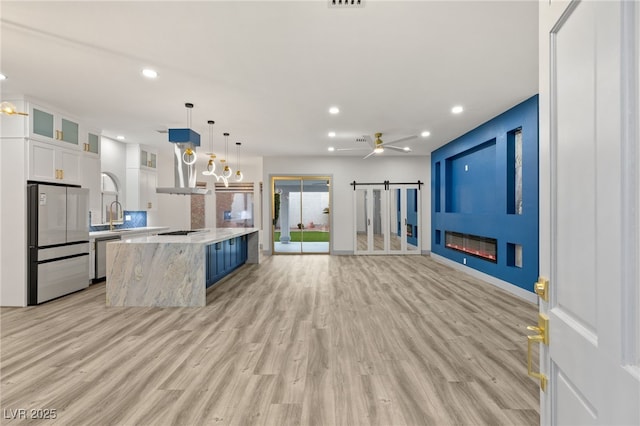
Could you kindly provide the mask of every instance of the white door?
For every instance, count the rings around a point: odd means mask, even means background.
[[[541,394],[541,423],[579,425],[640,425],[640,340],[639,235],[638,206],[640,187],[638,180],[638,131],[639,127],[638,64],[639,5],[634,1],[540,2],[540,274],[550,279],[548,302],[541,300],[540,313],[548,317],[549,345],[540,344],[541,371],[549,380]]]

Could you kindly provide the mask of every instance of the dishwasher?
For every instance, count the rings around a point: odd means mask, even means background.
[[[95,244],[96,244],[95,255],[95,275],[94,282],[104,280],[106,276],[106,246],[108,242],[112,242],[116,240],[120,240],[120,236],[111,236],[103,238],[96,239]]]

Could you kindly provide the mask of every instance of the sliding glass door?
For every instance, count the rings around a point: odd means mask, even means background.
[[[322,176],[284,176],[272,178],[272,254],[301,254],[305,253],[326,254],[330,253],[330,177]]]

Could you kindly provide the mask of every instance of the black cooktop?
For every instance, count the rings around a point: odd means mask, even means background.
[[[200,230],[178,230],[180,231],[175,231],[160,233],[157,234],[159,235],[171,235],[182,236],[197,232],[203,232]]]

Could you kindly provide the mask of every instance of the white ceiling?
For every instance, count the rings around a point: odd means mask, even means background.
[[[222,151],[222,132],[230,132],[230,148],[237,141],[243,142],[243,156],[328,155],[327,147],[356,147],[355,138],[380,131],[386,141],[430,130],[432,136],[405,143],[413,149],[412,155],[426,154],[537,92],[537,2],[367,1],[364,7],[350,10],[328,8],[327,0],[286,2],[157,1],[129,2],[43,2],[1,1],[1,72],[9,77],[1,83],[3,100],[20,93],[73,113],[102,129],[105,136],[125,135],[127,141],[171,148],[166,136],[156,130],[187,126],[186,102],[193,102],[192,128],[201,133],[204,146],[209,142],[207,120],[215,120],[214,141],[217,153]],[[145,79],[140,74],[143,67],[153,67],[160,75],[156,80]],[[454,116],[449,110],[455,105],[463,105],[466,112]],[[365,155],[363,151],[345,151],[331,155]],[[339,106],[340,115],[329,115],[329,106]],[[333,140],[327,136],[329,130],[338,133]],[[386,150],[384,155],[407,155]]]

